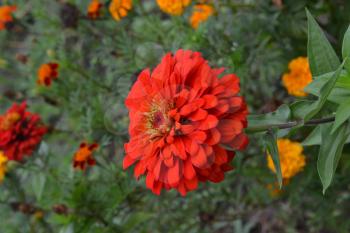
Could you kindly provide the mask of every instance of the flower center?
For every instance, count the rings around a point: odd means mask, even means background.
[[[16,113],[10,113],[6,114],[0,123],[0,129],[3,130],[8,130],[16,123],[20,120],[20,114],[19,114],[15,112]]]
[[[92,153],[91,152],[88,148],[89,147],[85,147],[83,148],[82,148],[76,153],[75,158],[76,161],[84,161],[88,159],[90,156],[91,158]]]
[[[151,137],[151,139],[159,137],[163,137],[163,136],[168,134],[170,131],[172,127],[172,121],[168,116],[168,112],[170,108],[166,103],[160,103],[153,105],[150,112],[146,113],[146,117],[147,121],[146,125],[147,127],[147,132]]]

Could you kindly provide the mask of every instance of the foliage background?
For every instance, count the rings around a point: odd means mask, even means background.
[[[315,232],[334,233],[350,231],[349,215],[350,201],[349,180],[349,156],[343,156],[333,185],[324,196],[316,168],[317,148],[306,147],[307,165],[303,172],[292,179],[279,196],[272,196],[267,186],[275,183],[275,178],[266,165],[266,157],[259,143],[252,143],[246,153],[237,155],[234,162],[236,169],[228,174],[224,182],[217,184],[208,183],[183,198],[174,192],[167,192],[158,197],[146,189],[143,181],[135,181],[131,172],[122,171],[123,144],[128,138],[127,132],[128,118],[123,102],[132,83],[143,68],[156,66],[164,53],[182,48],[200,51],[212,66],[228,67],[227,72],[236,72],[241,78],[242,93],[247,100],[251,112],[258,113],[272,111],[282,103],[287,103],[293,100],[282,87],[280,77],[287,69],[288,62],[296,56],[306,56],[307,27],[304,7],[308,8],[316,17],[338,53],[341,48],[341,39],[349,23],[350,2],[343,0],[285,0],[281,9],[268,0],[228,0],[214,1],[217,13],[197,30],[193,30],[188,23],[190,8],[180,17],[171,17],[161,12],[154,1],[134,1],[134,8],[127,17],[120,22],[114,21],[106,10],[102,20],[91,21],[81,17],[76,20],[63,1],[19,0],[9,0],[5,2],[18,5],[15,26],[11,31],[0,31],[0,108],[3,113],[13,102],[28,101],[31,111],[39,113],[51,130],[37,152],[23,164],[10,163],[11,170],[0,188],[0,232],[97,232],[289,232]],[[83,140],[100,142],[101,148],[95,156],[99,164],[85,172],[74,171],[71,164],[73,154]],[[58,81],[49,89],[36,86],[38,66],[51,60],[60,64]],[[81,14],[85,14],[89,0],[72,0],[68,2],[77,7]],[[308,133],[307,129],[293,136],[295,140],[302,140]],[[20,53],[29,57],[25,65],[18,60]],[[346,147],[345,154],[350,152]]]

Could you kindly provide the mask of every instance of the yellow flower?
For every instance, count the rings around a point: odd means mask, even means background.
[[[1,150],[0,152],[0,183],[2,182],[5,176],[5,174],[7,170],[7,163],[8,159],[7,158]]]
[[[198,4],[194,6],[194,9],[192,15],[190,19],[191,26],[195,29],[197,29],[200,24],[201,23],[206,21],[210,16],[214,14],[214,9],[211,5],[205,4]]]
[[[183,14],[184,10],[191,2],[191,0],[157,0],[157,2],[161,10],[168,14],[177,16]]]
[[[119,21],[123,18],[127,16],[128,12],[132,9],[132,0],[112,0],[109,6],[109,10],[111,14],[115,20]]]
[[[294,96],[301,97],[308,95],[303,91],[305,87],[312,82],[312,75],[310,70],[308,61],[306,57],[299,57],[295,59],[294,59],[290,62],[288,67],[290,72],[283,75],[282,80],[283,84],[287,90],[289,94]]]
[[[303,148],[301,144],[297,142],[290,141],[289,139],[278,139],[277,142],[279,152],[281,169],[282,173],[282,177],[285,179],[289,179],[294,176],[301,171],[305,165],[305,157],[302,152],[303,152]],[[268,155],[268,167],[274,172],[276,172],[273,162],[273,161],[270,155]]]

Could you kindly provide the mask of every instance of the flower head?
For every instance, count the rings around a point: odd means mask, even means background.
[[[234,156],[234,152],[226,150],[227,146],[233,149],[242,149],[248,144],[248,138],[242,131],[247,125],[247,109],[244,99],[238,95],[240,90],[238,77],[232,73],[219,78],[224,69],[212,69],[199,52],[180,50],[174,56],[170,54],[165,55],[160,64],[151,73],[148,68],[142,72],[133,86],[126,100],[126,105],[129,110],[130,123],[129,127],[130,141],[125,144],[126,155],[123,162],[124,170],[135,163],[134,174],[137,179],[142,175],[146,175],[146,186],[158,195],[162,189],[176,189],[184,196],[186,192],[196,189],[199,183],[208,181],[219,182],[224,179],[224,173],[232,169],[230,163]]]
[[[302,152],[303,152],[303,148],[301,144],[297,142],[290,141],[289,139],[278,139],[277,142],[278,149],[280,158],[280,162],[282,174],[283,179],[289,179],[291,178],[301,171],[304,167],[306,162],[305,161],[305,157]],[[270,155],[268,155],[268,167],[274,172],[276,172],[273,161]]]
[[[38,77],[37,82],[39,85],[46,86],[51,86],[53,80],[56,80],[58,77],[58,73],[57,68],[58,70],[59,65],[55,63],[48,63],[40,66],[40,67],[38,70]]]
[[[13,22],[12,12],[16,11],[16,6],[12,6],[4,5],[5,6],[0,6],[0,30],[4,30],[6,28],[6,24],[12,22]]]
[[[47,131],[46,127],[42,125],[41,120],[39,115],[31,113],[26,110],[26,104],[25,102],[20,105],[15,104],[4,114],[0,116],[0,150],[2,150],[9,160],[21,161],[24,156],[30,156],[39,143],[40,143],[43,136]]]
[[[284,85],[290,95],[296,96],[298,97],[302,97],[307,95],[304,91],[305,87],[312,82],[312,75],[309,66],[308,59],[305,57],[299,57],[297,58],[292,60],[289,64],[289,73],[284,74],[282,78],[283,85]]]
[[[112,0],[109,6],[109,10],[111,14],[115,20],[119,21],[123,18],[127,16],[128,12],[132,9],[132,0]]]
[[[8,160],[4,153],[1,150],[0,153],[0,183],[4,180],[5,174],[7,170],[7,164]]]
[[[93,157],[93,152],[100,146],[96,143],[89,145],[85,142],[81,144],[79,149],[78,150],[75,154],[73,160],[73,167],[76,168],[81,168],[79,169],[84,170],[86,169],[86,165],[94,166],[96,163],[95,159]]]
[[[184,10],[191,2],[191,0],[157,0],[157,2],[161,10],[168,14],[177,16],[183,14]]]
[[[214,7],[208,4],[198,4],[194,6],[194,9],[192,15],[190,19],[191,26],[195,29],[197,29],[200,24],[201,23],[206,21],[210,16],[214,14]]]
[[[88,7],[88,17],[91,19],[98,19],[96,18],[100,17],[100,13],[101,9],[103,6],[103,4],[98,0],[91,0],[91,1]]]

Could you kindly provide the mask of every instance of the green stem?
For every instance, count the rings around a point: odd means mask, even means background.
[[[323,118],[319,119],[315,119],[305,122],[303,120],[287,122],[287,123],[276,124],[264,125],[253,127],[249,127],[246,129],[246,133],[254,133],[267,131],[272,128],[285,129],[287,129],[302,126],[313,126],[317,125],[331,122],[335,121],[335,117],[333,116],[331,117]]]

